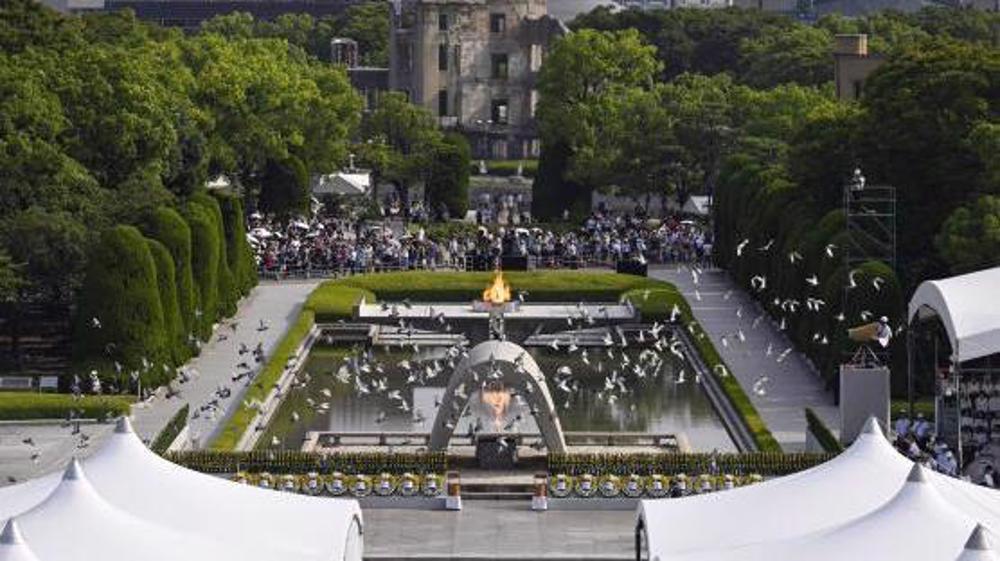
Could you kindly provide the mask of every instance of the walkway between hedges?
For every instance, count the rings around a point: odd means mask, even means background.
[[[717,349],[750,398],[774,436],[786,452],[804,450],[806,423],[804,407],[812,407],[831,430],[839,431],[839,413],[832,394],[825,389],[822,382],[802,355],[793,349],[780,364],[775,358],[793,345],[786,336],[766,316],[752,329],[753,320],[763,312],[751,297],[734,283],[725,271],[716,269],[703,271],[696,286],[690,270],[674,267],[650,268],[649,276],[673,283],[687,299],[695,317],[706,331]],[[753,385],[764,374],[771,380],[764,385],[765,396],[752,392]],[[747,341],[740,343],[737,334],[741,329]],[[770,343],[773,353],[768,357],[767,348]],[[696,298],[695,289],[701,297],[700,301]],[[742,317],[737,316],[737,310],[742,310]],[[724,335],[729,346],[722,343]]]
[[[302,305],[309,293],[319,284],[320,280],[300,280],[302,281],[262,282],[240,303],[235,317],[225,321],[216,328],[211,339],[203,345],[201,353],[185,365],[199,372],[192,380],[174,387],[181,390],[180,396],[165,400],[162,390],[150,403],[133,407],[133,427],[142,439],[153,439],[185,403],[190,404],[191,413],[213,398],[213,394],[220,385],[231,388],[232,396],[220,401],[221,410],[212,419],[204,415],[189,422],[191,436],[206,444],[241,398],[246,385],[230,381],[238,363],[245,359],[253,364],[252,354],[239,355],[239,343],[244,343],[251,349],[261,342],[267,358],[298,315]],[[268,324],[268,330],[258,330],[262,318]],[[237,322],[235,331],[229,326],[233,321]]]

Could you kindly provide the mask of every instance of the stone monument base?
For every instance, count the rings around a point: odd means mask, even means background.
[[[846,364],[840,366],[840,398],[839,402],[841,416],[840,439],[843,444],[850,444],[860,434],[868,418],[873,416],[878,420],[884,432],[889,425],[890,393],[890,370],[884,366],[858,366]]]
[[[479,467],[483,469],[513,469],[517,462],[517,452],[515,439],[499,435],[483,435],[476,438],[476,457]]]

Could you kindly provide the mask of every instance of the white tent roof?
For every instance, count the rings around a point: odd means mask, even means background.
[[[711,205],[711,197],[702,195],[691,195],[684,204],[682,210],[687,213],[702,216],[707,216]]]
[[[972,273],[938,280],[926,281],[920,284],[909,303],[909,317],[911,322],[916,318],[923,319],[934,316],[939,317],[949,337],[953,351],[953,361],[964,362],[1000,352],[1000,298],[996,297],[1000,289],[1000,267]]]
[[[316,180],[313,187],[313,193],[320,194],[363,195],[368,192],[371,184],[371,175],[366,172],[362,173],[356,172],[339,172],[334,174],[319,176]]]
[[[310,497],[240,485],[180,467],[161,458],[146,448],[124,418],[104,446],[77,470],[86,474],[83,485],[70,486],[74,494],[90,502],[70,501],[62,511],[43,507],[68,492],[66,479],[53,474],[15,486],[0,489],[0,520],[18,516],[27,543],[42,561],[57,561],[82,558],[78,547],[74,556],[61,556],[57,552],[36,546],[35,540],[61,542],[65,539],[45,539],[49,535],[57,535],[66,524],[53,514],[64,512],[81,520],[108,518],[102,524],[110,529],[104,545],[132,531],[124,531],[133,526],[154,538],[161,535],[183,543],[199,544],[190,554],[180,555],[174,549],[169,558],[195,561],[199,559],[253,561],[275,560],[327,561],[343,559],[348,544],[355,544],[362,527],[360,509],[354,500]],[[104,549],[94,549],[95,557],[111,561],[132,559],[107,553]]]
[[[987,531],[981,524],[977,524],[975,528],[966,543],[963,551],[956,561],[996,561],[998,558],[991,546],[990,541],[986,535]]]
[[[23,540],[18,524],[14,519],[10,519],[6,523],[0,535],[0,561],[38,561],[38,559]]]
[[[699,560],[730,561],[756,559],[851,559],[853,554],[857,559],[956,559],[977,521],[993,528],[1000,528],[1000,493],[934,473],[920,474],[926,485],[914,493],[903,485],[914,464],[896,452],[882,435],[872,419],[850,449],[829,462],[797,474],[730,491],[678,499],[641,501],[638,515],[644,525],[651,559],[692,561]],[[908,531],[923,534],[900,539],[890,521],[895,517],[902,519],[902,510],[910,509],[929,522],[928,527],[910,525]],[[893,555],[881,556],[872,535],[886,536],[885,547],[892,547]],[[906,543],[923,544],[927,539],[934,543],[910,555]],[[933,556],[947,549],[948,556]],[[947,517],[948,523],[934,522]],[[863,548],[847,554],[854,547]],[[906,525],[897,526],[901,533]]]

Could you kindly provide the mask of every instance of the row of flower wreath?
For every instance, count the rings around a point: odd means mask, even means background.
[[[384,473],[374,476],[359,474],[350,475],[337,472],[327,475],[311,472],[304,475],[273,475],[266,472],[253,474],[240,472],[234,475],[232,479],[236,482],[275,490],[312,495],[325,494],[335,496],[349,495],[356,497],[363,497],[371,495],[388,496],[395,494],[403,496],[438,496],[444,492],[444,477],[433,473],[419,475],[410,473],[399,475]]]
[[[548,477],[549,495],[556,498],[563,498],[572,495],[579,497],[588,497],[599,496],[608,498],[622,496],[633,498],[644,495],[655,498],[664,497],[668,495],[673,487],[694,493],[711,492],[757,483],[764,479],[758,474],[735,476],[730,474],[718,475],[703,474],[699,476],[690,478],[685,474],[667,476],[655,474],[649,476],[631,475],[627,477],[612,475],[595,476],[588,474],[573,476],[557,474]]]

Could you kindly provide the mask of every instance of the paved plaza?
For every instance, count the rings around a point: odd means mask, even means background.
[[[456,559],[537,560],[623,560],[634,558],[634,526],[635,514],[633,510],[599,510],[577,511],[560,510],[541,512],[530,511],[530,501],[465,500],[462,512],[395,509],[368,509],[364,511],[365,527],[365,558],[371,560],[411,559],[432,560]]]
[[[74,433],[73,426],[65,426],[61,423],[3,422],[0,425],[0,487],[63,469],[70,457],[75,456],[83,458],[100,448],[101,444],[113,429],[114,425],[110,423],[81,422],[78,433]]]
[[[650,276],[675,284],[688,301],[695,317],[707,333],[727,364],[742,386],[774,436],[786,452],[804,450],[806,429],[804,407],[811,407],[833,431],[840,426],[839,412],[833,397],[801,353],[795,350],[789,351],[779,364],[777,357],[793,346],[787,337],[766,316],[755,323],[755,319],[763,313],[754,300],[733,282],[726,272],[721,270],[704,270],[695,285],[690,269],[672,267],[650,269]],[[770,381],[763,386],[766,393],[761,395],[751,390],[760,376],[767,376]],[[739,342],[738,330],[747,338],[744,342]],[[695,290],[702,299],[696,299]],[[741,318],[736,314],[741,309]]]

